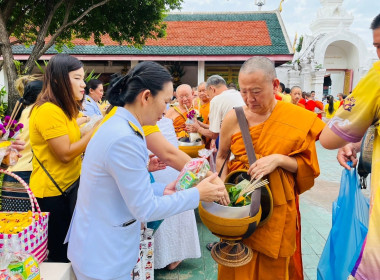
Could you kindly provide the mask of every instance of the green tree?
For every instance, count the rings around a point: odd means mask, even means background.
[[[9,109],[13,108],[19,96],[14,87],[14,81],[18,78],[11,46],[21,44],[33,47],[30,55],[27,61],[21,65],[22,74],[29,74],[35,65],[35,61],[39,59],[53,44],[58,51],[62,51],[63,46],[73,47],[72,40],[76,38],[90,39],[93,35],[97,45],[102,46],[101,35],[108,34],[115,41],[140,48],[148,38],[162,38],[165,34],[165,24],[163,20],[167,12],[173,9],[179,8],[183,0],[0,0],[0,54],[3,58],[0,67],[7,73],[8,85]]]

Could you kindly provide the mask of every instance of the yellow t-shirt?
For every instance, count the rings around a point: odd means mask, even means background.
[[[49,102],[39,106],[33,108],[30,118],[29,126],[30,136],[30,142],[34,153],[63,191],[65,191],[71,184],[77,180],[80,175],[81,165],[81,156],[79,155],[68,163],[63,163],[53,154],[48,145],[47,140],[66,135],[68,134],[71,144],[80,140],[80,131],[76,119],[70,120],[65,114],[61,108]],[[30,180],[30,187],[36,197],[41,198],[46,197],[57,196],[61,194],[59,191],[41,167],[35,158],[33,158],[33,171]]]
[[[281,102],[282,101],[287,102],[287,103],[291,103],[291,95],[289,94],[278,93],[282,98]]]
[[[151,134],[156,132],[160,132],[160,130],[158,126],[156,125],[152,126],[145,126],[141,127],[143,128],[144,135],[147,136]]]
[[[19,123],[22,123],[24,126],[19,136],[21,140],[25,141],[25,149],[19,153],[23,156],[18,160],[17,164],[8,168],[8,171],[14,172],[21,171],[33,171],[32,160],[33,155],[32,154],[29,136],[29,117],[31,109],[34,105],[30,105],[23,110],[20,118]]]
[[[354,276],[361,275],[366,279],[378,279],[380,258],[379,250],[380,246],[380,237],[379,233],[380,223],[380,130],[380,61],[376,61],[366,76],[362,78],[353,91],[344,101],[344,103],[339,109],[334,117],[330,122],[329,125],[333,132],[348,142],[356,143],[360,141],[370,125],[375,125],[376,131],[373,143],[371,182],[370,213],[368,231],[361,253],[361,257],[357,262],[357,270]]]
[[[325,114],[326,112],[326,117],[327,119],[331,119],[334,116],[338,109],[340,105],[340,103],[339,102],[334,102],[333,104],[334,110],[330,115],[328,108],[329,108],[329,104],[326,104],[324,108]]]

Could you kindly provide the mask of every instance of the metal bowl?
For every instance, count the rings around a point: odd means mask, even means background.
[[[214,202],[205,202],[201,201],[202,205],[205,210],[210,213],[216,216],[224,218],[235,219],[244,218],[249,216],[250,212],[250,205],[242,206],[240,207],[236,207],[224,206]]]
[[[184,142],[178,141],[178,145],[181,146],[200,146],[202,145],[202,141],[194,142]]]

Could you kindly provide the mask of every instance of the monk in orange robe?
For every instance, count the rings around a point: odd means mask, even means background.
[[[297,105],[303,108],[305,108],[304,102],[306,101],[302,98],[302,92],[301,88],[297,86],[293,86],[291,89],[290,95],[291,97],[291,103],[295,105]],[[304,101],[301,101],[302,100]]]
[[[199,111],[200,115],[203,119],[203,123],[205,124],[209,124],[210,101],[210,97],[208,95],[206,91],[206,82],[202,82],[202,83],[198,85],[198,95],[200,99],[201,102],[199,107]],[[205,145],[206,148],[209,148],[211,142],[211,138],[208,138],[204,136],[201,138],[203,138]]]
[[[246,61],[240,70],[239,77],[240,92],[246,104],[243,108],[248,122],[249,130],[255,150],[257,161],[250,166],[236,115],[233,110],[228,113],[222,123],[219,148],[217,159],[217,169],[218,171],[231,151],[236,158],[228,163],[228,169],[223,170],[222,179],[231,171],[239,169],[247,169],[250,176],[255,179],[261,176],[267,176],[273,197],[273,214],[267,223],[261,226],[248,238],[242,241],[253,250],[253,258],[249,263],[243,266],[233,268],[219,265],[218,280],[239,280],[262,279],[268,280],[295,279],[303,279],[302,263],[301,256],[294,256],[297,247],[296,232],[300,230],[297,212],[297,196],[314,185],[314,180],[319,174],[319,168],[316,151],[315,142],[324,126],[323,122],[314,113],[275,99],[275,94],[278,90],[279,84],[273,63],[265,57],[253,57]]]
[[[175,130],[177,137],[183,137],[179,134],[183,131],[186,135],[186,125],[185,123],[187,119],[187,113],[192,110],[192,102],[193,100],[192,89],[188,84],[183,84],[177,87],[176,94],[179,104],[179,106],[175,106],[170,108],[166,114],[166,117],[172,119]]]

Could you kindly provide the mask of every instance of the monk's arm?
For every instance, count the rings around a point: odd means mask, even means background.
[[[168,108],[170,109],[165,113],[165,117],[169,118],[170,119],[174,120],[176,116],[176,114],[179,114],[177,113],[176,113],[175,109],[171,107],[172,108]]]
[[[226,161],[227,157],[230,155],[231,141],[232,132],[235,124],[235,128],[237,124],[237,122],[236,115],[234,111],[233,109],[231,114],[231,112],[228,113],[222,123],[220,134],[219,143],[219,147],[216,159],[216,169],[219,173],[224,163],[225,162],[226,162],[221,175],[221,179],[224,180],[228,173],[228,169],[227,164],[228,164],[228,160]]]
[[[146,136],[147,148],[154,154],[162,161],[169,166],[179,171],[181,171],[184,166],[187,162],[191,160],[191,157],[177,148],[173,145],[163,136],[161,132],[155,132]]]

